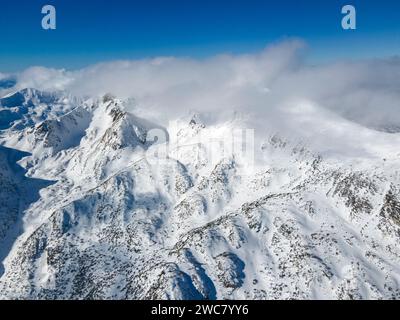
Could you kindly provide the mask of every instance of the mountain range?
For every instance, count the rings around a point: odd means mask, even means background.
[[[0,98],[0,299],[396,299],[400,298],[400,191],[399,134],[397,130],[380,131],[346,120],[347,126],[363,132],[363,144],[372,148],[375,136],[386,141],[385,149],[374,148],[374,157],[367,153],[358,155],[320,152],[305,141],[296,140],[282,132],[265,135],[254,146],[255,159],[245,157],[228,143],[220,143],[246,127],[244,117],[238,115],[210,124],[202,113],[193,112],[176,119],[171,126],[162,126],[135,113],[131,102],[111,96],[80,98],[61,91],[45,92],[33,89],[22,89]]]

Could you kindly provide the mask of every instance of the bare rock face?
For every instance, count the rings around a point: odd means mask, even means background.
[[[219,275],[219,279],[225,288],[240,288],[243,283],[243,278],[245,278],[245,275],[243,271],[245,267],[245,263],[237,257],[234,253],[224,252],[215,258],[217,265]]]
[[[249,173],[248,166],[242,159],[221,149],[211,157],[207,143],[197,141],[200,134],[215,139],[221,131],[234,129],[231,122],[214,126],[203,123],[199,114],[180,122],[176,132],[184,147],[176,145],[173,136],[166,135],[166,141],[156,144],[152,130],[168,131],[125,110],[123,102],[110,95],[84,102],[63,95],[25,90],[0,99],[1,111],[18,112],[18,117],[8,119],[0,129],[0,142],[8,147],[0,147],[0,298],[25,299],[392,299],[400,297],[398,278],[400,274],[400,180],[398,159],[382,155],[381,159],[329,158],[308,149],[306,144],[292,142],[277,134],[265,138],[257,151],[268,160]],[[164,142],[171,143],[166,156],[158,159]]]
[[[381,216],[385,218],[391,219],[394,224],[399,227],[400,227],[400,200],[399,198],[400,194],[393,185],[391,188],[385,196],[384,201],[384,203],[381,210]]]

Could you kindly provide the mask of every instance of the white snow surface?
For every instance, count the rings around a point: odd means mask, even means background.
[[[209,121],[210,114],[192,113],[183,115],[164,127],[135,115],[131,100],[121,100],[111,96],[82,100],[61,92],[49,93],[26,88],[0,99],[1,124],[0,139],[0,298],[5,299],[395,299],[400,297],[400,188],[400,134],[374,130],[306,101],[294,101],[282,106],[287,116],[285,128],[294,127],[296,133],[266,128],[254,134],[254,163],[229,145],[220,143],[245,128],[261,128],[263,119],[237,113],[224,120]]]

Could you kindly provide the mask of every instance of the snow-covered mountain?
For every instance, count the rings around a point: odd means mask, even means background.
[[[207,123],[201,114],[182,116],[166,128],[129,112],[125,102],[108,95],[100,99],[79,100],[62,92],[48,93],[26,88],[0,99],[0,225],[0,298],[7,299],[334,299],[400,298],[400,186],[399,137],[397,133],[379,132],[348,121],[345,126],[354,126],[363,138],[364,146],[375,139],[387,141],[384,149],[374,148],[374,155],[328,155],[308,146],[306,142],[290,140],[281,133],[262,136],[261,145],[255,144],[255,161],[243,156],[229,144],[215,144],[245,127],[243,118],[236,116],[223,122]]]

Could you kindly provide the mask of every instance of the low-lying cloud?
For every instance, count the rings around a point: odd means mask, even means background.
[[[234,110],[253,119],[253,125],[259,128],[270,127],[278,130],[285,128],[297,135],[301,132],[305,137],[314,135],[318,127],[319,133],[326,129],[321,129],[317,124],[329,119],[339,127],[335,132],[338,138],[342,134],[349,135],[344,130],[347,120],[355,122],[361,127],[395,130],[400,128],[400,58],[394,58],[358,61],[345,61],[320,65],[311,65],[306,62],[306,46],[302,41],[294,40],[273,45],[256,54],[230,55],[221,55],[205,59],[177,58],[171,57],[126,61],[116,61],[94,65],[80,70],[72,71],[36,67],[30,68],[18,74],[17,88],[32,87],[44,90],[66,90],[76,95],[95,96],[111,93],[122,98],[134,98],[136,111],[146,113],[158,121],[163,122],[185,114],[190,110],[213,114],[215,119],[223,117]],[[352,143],[348,136],[346,142]]]

